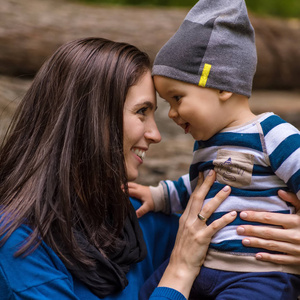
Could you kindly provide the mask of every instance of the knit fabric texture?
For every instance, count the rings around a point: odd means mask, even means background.
[[[249,19],[247,9],[244,0],[200,0],[196,4],[189,12],[181,25],[177,31],[161,49],[155,58],[152,75],[159,75],[200,86],[223,90],[250,97],[251,95],[253,78],[256,70],[257,58],[254,30]]]

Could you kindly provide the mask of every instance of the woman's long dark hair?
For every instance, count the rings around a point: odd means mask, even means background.
[[[60,47],[41,68],[15,114],[10,130],[0,150],[0,189],[1,223],[0,235],[4,236],[1,242],[5,242],[15,229],[25,222],[32,228],[33,232],[15,255],[29,254],[43,239],[63,260],[67,260],[66,253],[80,263],[87,264],[93,263],[84,255],[77,243],[72,229],[76,228],[85,234],[90,242],[106,255],[118,247],[118,237],[123,228],[130,204],[128,194],[123,191],[122,186],[126,189],[127,183],[123,149],[123,109],[128,89],[137,82],[144,72],[150,68],[149,57],[132,45],[115,42],[100,38],[87,38],[70,42]]]

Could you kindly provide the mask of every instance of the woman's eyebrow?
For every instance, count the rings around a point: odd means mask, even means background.
[[[148,106],[151,110],[152,109],[154,108],[154,104],[150,101],[146,101],[139,103],[135,105],[136,108],[146,105],[144,106]]]

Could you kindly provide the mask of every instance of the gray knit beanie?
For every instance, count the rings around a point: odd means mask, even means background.
[[[155,59],[153,68],[152,75],[161,75],[174,79],[198,85],[202,87],[209,87],[232,92],[250,97],[251,95],[253,78],[256,70],[257,58],[254,34],[254,30],[248,17],[247,10],[244,0],[200,0],[196,4],[188,13],[178,30],[162,48],[158,53]]]

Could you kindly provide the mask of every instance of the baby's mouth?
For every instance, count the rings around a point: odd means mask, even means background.
[[[180,126],[184,129],[185,134],[188,134],[189,133],[190,125],[189,123],[185,123]]]

